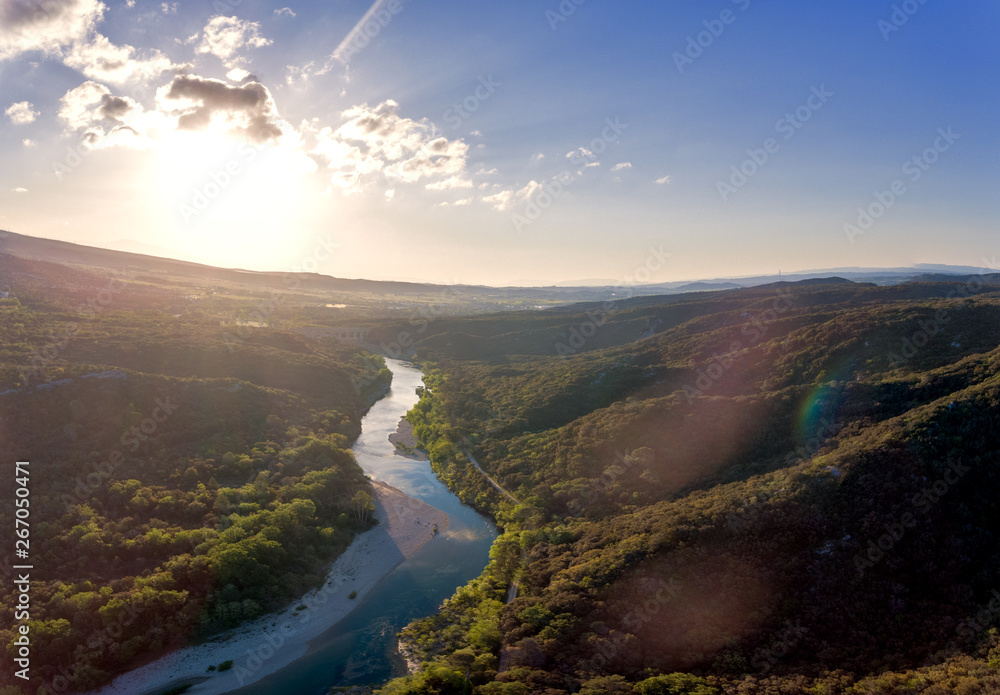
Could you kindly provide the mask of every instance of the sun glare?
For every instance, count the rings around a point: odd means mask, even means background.
[[[188,257],[223,266],[274,269],[276,262],[286,264],[292,247],[289,236],[306,227],[315,215],[315,206],[321,199],[313,190],[310,174],[315,168],[313,162],[299,152],[279,144],[257,145],[214,133],[174,133],[157,154],[155,198],[164,216],[164,226],[170,236],[167,245]]]

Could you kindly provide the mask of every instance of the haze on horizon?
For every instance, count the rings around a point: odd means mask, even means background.
[[[147,0],[0,0],[0,228],[20,233],[258,270],[308,269],[335,276],[501,285],[544,285],[588,278],[628,278],[655,264],[648,282],[743,276],[839,266],[888,267],[930,262],[982,266],[996,258],[1000,140],[996,130],[999,6],[983,0],[954,5],[916,0],[810,4],[741,0],[628,7],[576,0],[494,5],[404,0],[151,2]]]

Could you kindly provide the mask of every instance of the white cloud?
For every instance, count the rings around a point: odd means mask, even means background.
[[[147,131],[159,115],[145,112],[142,106],[128,97],[115,96],[107,87],[92,81],[88,81],[69,91],[62,97],[59,118],[65,122],[69,131],[83,131],[83,142],[91,149],[119,146],[146,148],[150,143],[147,137]]]
[[[510,190],[505,190],[489,196],[484,196],[481,200],[493,206],[496,210],[501,211],[507,209],[510,205],[514,192]]]
[[[177,14],[178,6],[178,2],[162,2],[161,5],[161,10],[163,14]]]
[[[374,107],[363,104],[342,112],[345,122],[336,129],[325,128],[319,132],[312,154],[322,159],[328,168],[334,170],[333,183],[351,192],[358,192],[367,185],[384,179],[387,185],[397,182],[412,183],[427,179],[439,179],[431,184],[440,189],[467,187],[464,181],[468,146],[463,140],[451,140],[437,135],[437,129],[426,120],[417,121],[399,116],[397,102],[388,100]]]
[[[292,9],[288,7],[284,7],[282,8],[274,10],[274,16],[277,17],[287,16],[292,18],[296,17],[296,13]]]
[[[591,150],[581,147],[566,154],[565,157],[571,160],[573,164],[578,165],[582,164],[586,167],[596,167],[601,165],[597,158]]]
[[[545,158],[545,157],[544,153],[537,153],[533,155],[532,154],[531,160],[532,162],[536,162],[541,160]]]
[[[35,121],[40,112],[34,110],[33,105],[27,101],[20,101],[12,104],[4,113],[15,125],[22,125],[29,124]]]
[[[437,205],[441,207],[456,206],[469,206],[473,202],[473,198],[466,198],[451,202],[442,202]]]
[[[629,162],[622,162],[614,165],[611,169],[612,172],[617,172],[626,169],[631,169],[633,165]]]
[[[60,55],[63,47],[86,38],[103,16],[106,6],[98,0],[4,0],[0,5],[0,62],[28,51],[41,51],[50,55]]]
[[[85,128],[95,120],[92,112],[95,104],[99,104],[106,98],[111,97],[111,91],[105,86],[92,81],[88,81],[67,92],[61,99],[62,107],[59,112],[59,117],[67,124],[68,128],[75,130]]]
[[[250,75],[250,72],[242,68],[233,68],[226,73],[227,78],[231,81],[237,83],[241,82]]]
[[[483,197],[482,200],[492,206],[498,211],[503,211],[528,200],[537,192],[544,188],[542,184],[534,180],[530,180],[524,187],[516,191],[510,190],[504,190],[492,195]]]
[[[28,139],[24,139],[23,138],[22,143],[24,147],[33,147],[37,144],[34,140]]]
[[[286,66],[286,76],[285,80],[287,85],[293,85],[297,82],[307,82],[315,72],[315,61],[310,61],[302,66],[296,66],[290,65]]]
[[[323,161],[329,169],[340,170],[334,176],[342,187],[349,187],[361,180],[359,176],[381,170],[381,163],[373,159],[366,159],[359,148],[345,142],[334,135],[333,127],[324,127],[316,136],[316,143],[310,153]],[[348,169],[353,176],[349,177],[342,176]]]
[[[83,145],[90,149],[121,147],[134,149],[165,148],[168,153],[176,143],[219,142],[226,136],[244,141],[258,147],[268,145],[283,158],[283,167],[297,176],[317,170],[316,162],[305,153],[301,133],[279,117],[274,99],[264,86],[254,80],[235,87],[223,81],[194,75],[176,76],[156,92],[154,107],[147,109],[129,97],[115,95],[109,87],[89,80],[63,95],[58,115],[68,131],[81,137]],[[191,133],[203,134],[192,139]]]
[[[436,176],[454,176],[464,173],[468,146],[461,140],[447,140],[444,136],[425,143],[421,149],[409,157],[405,157],[388,165],[385,169],[386,177],[410,183]]]
[[[75,42],[66,55],[64,61],[66,65],[78,70],[91,79],[118,84],[124,84],[139,81],[148,81],[167,71],[184,67],[180,65],[174,65],[167,56],[155,49],[148,51],[144,57],[138,57],[135,48],[129,45],[115,46],[104,35],[97,34],[90,42]]]
[[[210,20],[205,27],[201,42],[195,50],[199,53],[208,53],[216,56],[229,68],[238,66],[245,60],[237,53],[244,48],[258,48],[270,45],[274,43],[260,34],[260,26],[258,22],[245,21],[235,17],[217,16]]]
[[[671,176],[667,175],[658,179],[653,182],[659,185],[667,184],[672,183]]]
[[[175,67],[167,57],[155,49],[148,52],[145,57],[139,57],[132,46],[116,46],[105,37],[95,32],[95,27],[100,23],[107,8],[100,0],[1,0],[0,5],[0,61],[31,51],[41,51],[51,57],[61,58],[67,66],[80,71],[89,78],[120,84],[136,80],[147,80]]]
[[[398,115],[398,103],[392,100],[387,100],[372,108],[366,103],[351,108],[341,114],[347,121],[337,129],[336,136],[341,140],[358,142],[370,155],[390,160],[402,159],[406,154],[420,150],[434,133],[430,124],[425,121],[415,121]]]
[[[136,0],[126,0],[126,6],[130,9],[134,8],[136,3]]]
[[[438,190],[461,189],[472,188],[474,185],[472,181],[467,179],[456,176],[454,176],[447,179],[425,185],[428,190]]]
[[[29,191],[25,188],[21,187],[17,187],[17,188],[12,189],[12,192],[19,193],[25,193]]]

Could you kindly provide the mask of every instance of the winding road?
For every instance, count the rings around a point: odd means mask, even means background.
[[[478,463],[478,462],[469,450],[464,448],[460,450],[469,460],[473,464],[477,471],[481,473],[495,488],[516,504],[520,504],[520,502],[509,492],[505,489],[483,470]]]

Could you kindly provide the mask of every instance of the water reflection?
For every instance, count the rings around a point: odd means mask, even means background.
[[[234,691],[239,695],[267,695],[290,692],[299,695],[326,695],[329,686],[378,683],[405,673],[405,663],[398,653],[396,635],[410,621],[430,614],[460,586],[480,574],[488,561],[489,549],[496,535],[496,528],[489,520],[461,503],[434,475],[428,462],[396,456],[387,436],[396,431],[399,420],[417,401],[416,388],[421,385],[421,371],[399,360],[386,359],[394,378],[392,392],[373,406],[362,422],[362,433],[353,448],[356,458],[366,473],[436,507],[449,515],[449,529],[432,539],[379,584],[342,623],[312,641],[306,656],[253,685]]]

